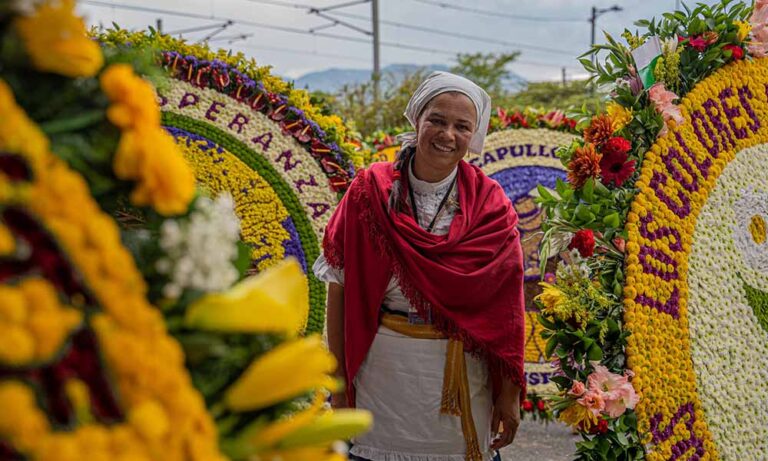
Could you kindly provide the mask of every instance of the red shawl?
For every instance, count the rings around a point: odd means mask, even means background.
[[[396,275],[404,295],[421,314],[430,308],[435,326],[446,335],[463,341],[467,350],[485,359],[493,376],[508,376],[524,390],[524,317],[523,262],[515,211],[500,186],[476,167],[461,160],[458,173],[459,206],[447,235],[437,236],[422,229],[408,212],[388,212],[387,204],[393,178],[393,169],[391,163],[378,163],[358,174],[328,224],[323,244],[325,258],[332,267],[344,270],[345,370],[349,404],[355,406],[354,379],[371,345],[379,326],[379,312],[390,277]]]

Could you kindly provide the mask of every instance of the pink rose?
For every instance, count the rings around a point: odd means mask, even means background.
[[[587,408],[596,416],[600,414],[605,408],[605,401],[603,393],[599,391],[591,390],[583,395],[584,396],[577,400],[577,404],[578,403]]]
[[[578,381],[574,381],[572,387],[568,392],[568,394],[573,396],[578,397],[582,396],[586,391],[586,387],[583,382]]]
[[[613,243],[619,252],[624,253],[626,248],[626,242],[623,238],[619,237],[617,237],[613,239]]]

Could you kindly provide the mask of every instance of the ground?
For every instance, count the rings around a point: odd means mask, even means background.
[[[513,443],[501,451],[502,461],[570,461],[574,458],[575,444],[581,437],[572,434],[570,429],[561,423],[551,423],[547,425],[530,420],[523,420]]]

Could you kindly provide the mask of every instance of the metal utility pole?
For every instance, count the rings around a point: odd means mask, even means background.
[[[162,34],[162,27],[163,23],[161,18],[157,18],[156,21],[156,29],[159,34]]]
[[[622,11],[622,7],[618,5],[614,5],[610,7],[598,9],[597,7],[593,6],[591,9],[591,15],[589,21],[591,24],[591,32],[590,49],[595,45],[596,25],[596,21],[598,17],[605,13],[613,11],[617,12]],[[594,95],[595,87],[594,82],[591,86],[591,91]],[[596,54],[592,54],[592,61],[595,65]]]
[[[563,87],[566,87],[567,83],[566,76],[566,67],[562,67],[562,83]]]
[[[380,72],[380,52],[379,29],[379,23],[378,0],[372,0],[371,4],[372,6],[372,21],[373,43],[373,72],[372,77],[374,85],[374,104],[378,104],[380,96],[380,81],[381,77]]]

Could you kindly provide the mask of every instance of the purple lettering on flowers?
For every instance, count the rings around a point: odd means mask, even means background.
[[[720,145],[716,134],[712,130],[704,115],[698,110],[696,110],[691,113],[691,123],[695,133],[699,141],[710,153],[716,159],[720,151]],[[705,138],[701,131],[702,126],[712,144],[709,147]]]
[[[213,121],[217,121],[215,114],[220,114],[219,109],[222,107],[226,107],[224,103],[217,101],[213,101],[210,106],[206,112],[205,117],[209,120]]]
[[[650,307],[662,313],[668,314],[675,319],[679,319],[679,291],[676,286],[666,303],[663,303],[656,299],[644,294],[638,294],[635,299],[635,302],[642,305]]]
[[[483,157],[483,164],[484,166],[489,164],[495,162],[496,160],[493,155],[489,152],[486,152]]]
[[[655,171],[650,182],[650,187],[656,192],[656,196],[672,211],[677,214],[680,218],[685,218],[691,213],[690,201],[681,189],[678,192],[678,199],[681,203],[679,205],[672,200],[662,189],[663,185],[667,183],[667,176],[659,171]]]
[[[646,246],[640,248],[638,257],[645,273],[654,275],[666,281],[670,281],[679,277],[677,269],[677,262],[671,257],[660,250]],[[649,261],[651,258],[656,260],[665,265],[672,265],[672,270],[670,271],[664,270],[654,267],[652,263]]]
[[[509,150],[508,147],[501,147],[496,149],[496,155],[498,159],[499,160],[503,160],[503,158],[507,155]]]
[[[278,156],[276,160],[279,161],[285,159],[283,167],[285,172],[291,170],[297,166],[297,165],[302,163],[302,160],[298,160],[291,162],[293,155],[292,151],[289,149],[284,151]]]
[[[158,103],[159,107],[162,107],[168,104],[169,101],[167,97],[162,95],[158,94]]]
[[[754,97],[749,87],[746,85],[738,89],[738,93],[740,102],[742,106],[745,110],[751,119],[753,123],[748,124],[748,126],[753,133],[757,133],[758,129],[761,127],[761,123],[759,119],[752,108],[748,100]]]
[[[308,206],[313,209],[312,219],[317,219],[326,213],[331,209],[331,205],[324,203],[307,203],[307,207]]]
[[[252,138],[252,142],[261,145],[264,152],[268,150],[274,135],[270,132],[268,132],[261,135]]]
[[[724,149],[727,143],[730,143],[731,147],[735,146],[735,140],[725,124],[721,121],[721,111],[717,102],[713,99],[709,99],[703,103],[703,107],[708,117],[711,124],[715,127],[716,131],[720,133],[723,146]]]
[[[517,145],[513,146],[510,146],[510,154],[514,157],[519,157],[523,155],[525,146],[521,145]]]
[[[670,250],[677,252],[682,251],[682,246],[680,234],[677,230],[667,226],[661,226],[656,230],[652,232],[648,231],[648,226],[654,219],[652,212],[648,211],[646,215],[640,218],[640,222],[639,231],[642,237],[647,238],[652,241],[656,241],[665,237],[674,237],[674,241],[669,244]]]
[[[740,116],[740,111],[738,106],[731,107],[727,100],[734,96],[733,89],[729,87],[720,92],[719,97],[725,115],[727,119],[732,132],[733,132],[737,139],[745,139],[748,135],[746,128],[737,128],[734,119]]]
[[[243,128],[249,121],[248,117],[241,113],[237,113],[233,119],[228,125],[228,129],[233,129],[233,126],[237,126],[237,133],[240,134]]]
[[[652,443],[656,445],[669,439],[673,434],[675,427],[686,417],[684,424],[690,435],[688,439],[679,441],[673,446],[671,455],[666,461],[676,461],[693,449],[693,452],[685,459],[688,461],[698,461],[704,456],[705,452],[703,441],[696,436],[693,428],[696,418],[693,404],[689,402],[680,406],[663,431],[658,429],[663,418],[663,414],[659,413],[651,418]]]
[[[196,105],[199,101],[199,97],[195,94],[190,92],[186,92],[182,97],[178,105],[178,108],[181,109],[191,105]]]
[[[294,183],[296,187],[300,193],[304,193],[303,187],[308,185],[311,186],[318,186],[318,184],[314,175],[310,175],[310,180],[308,181],[301,179],[298,180]]]
[[[698,169],[705,180],[708,178],[709,169],[712,163],[711,159],[708,157],[703,161],[699,163],[696,153],[692,152],[685,142],[681,134],[677,131],[673,132],[680,146],[686,154],[688,158]]]

